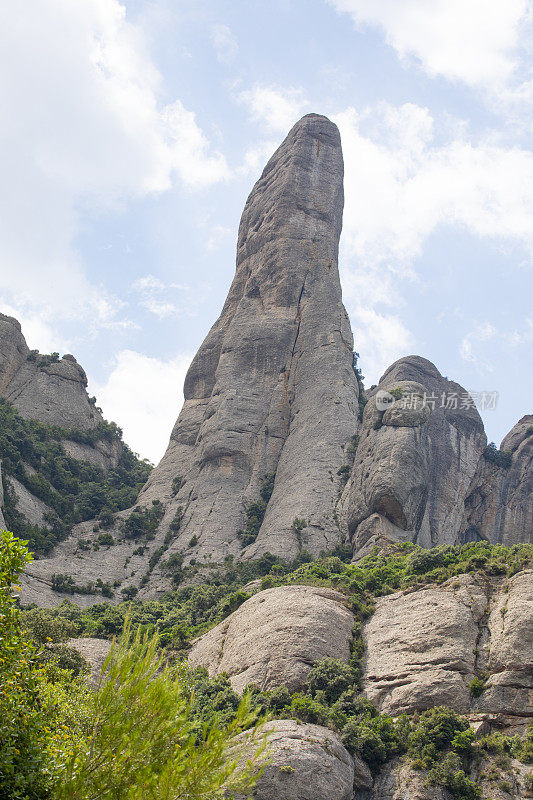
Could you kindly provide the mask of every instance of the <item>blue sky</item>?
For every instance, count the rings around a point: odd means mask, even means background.
[[[411,353],[423,355],[470,391],[499,391],[497,410],[482,411],[489,439],[499,442],[520,416],[531,411],[533,196],[531,37],[532,5],[526,0],[258,0],[252,3],[239,0],[77,0],[28,0],[10,6],[0,33],[1,164],[4,177],[0,190],[0,309],[21,319],[30,347],[74,353],[89,375],[90,386],[108,418],[117,420],[134,449],[155,461],[161,456],[182,401],[181,388],[187,365],[220,311],[233,274],[237,227],[245,199],[270,154],[301,115],[310,111],[327,114],[339,124],[344,148],[346,205],[341,250],[341,274],[345,301],[368,386],[398,357]]]

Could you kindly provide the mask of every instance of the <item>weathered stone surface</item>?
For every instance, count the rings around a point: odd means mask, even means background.
[[[98,685],[103,665],[110,651],[111,644],[108,640],[86,637],[72,638],[66,642],[67,646],[77,650],[86,660],[90,666],[89,682],[94,688]]]
[[[404,541],[410,541],[411,533],[396,526],[385,517],[379,514],[373,514],[362,522],[357,528],[352,538],[352,544],[354,556],[352,561],[357,561],[371,553],[374,547],[384,548],[391,544]]]
[[[489,675],[485,690],[474,703],[475,709],[495,714],[522,717],[526,716],[533,717],[533,571],[527,570],[515,575],[509,579],[507,592],[503,589],[493,596],[492,605],[487,623],[487,634],[485,648],[486,671]]]
[[[291,691],[301,689],[313,664],[326,656],[349,661],[354,620],[352,613],[346,608],[344,596],[331,589],[301,586],[285,586],[262,591],[249,599],[224,621],[194,642],[189,658],[190,665],[206,667],[211,677],[226,671],[234,689],[241,693],[248,684],[253,684],[265,690],[284,685]]]
[[[29,353],[29,349],[22,333],[20,323],[14,318],[0,313],[0,395],[3,395],[6,388],[23,363],[25,362]]]
[[[4,530],[6,526],[5,525],[5,521],[2,510],[4,503],[4,494],[2,476],[2,464],[0,459],[0,530]]]
[[[452,800],[452,795],[446,790],[437,786],[428,785],[426,773],[412,769],[408,762],[396,759],[385,764],[375,779],[372,791],[355,791],[354,800]]]
[[[465,502],[465,511],[460,536],[462,540],[474,540],[480,538],[485,538],[492,542],[508,545],[533,541],[533,415],[525,415],[513,428],[502,441],[500,449],[512,454],[511,468],[505,469],[481,458],[471,487]]]
[[[531,695],[533,688],[533,633],[531,625],[533,598],[533,572],[527,570],[507,579],[480,580],[468,574],[451,579],[441,586],[434,586],[410,592],[400,592],[377,599],[375,612],[365,625],[364,634],[366,647],[363,682],[365,694],[384,711],[395,714],[446,705],[461,713],[472,711],[488,713],[493,715],[523,717],[533,714]],[[470,683],[473,678],[488,673],[487,687],[478,699],[470,696]]]
[[[80,461],[86,461],[104,470],[116,467],[119,461],[122,451],[122,444],[116,439],[112,441],[101,440],[97,442],[92,446],[68,440],[62,441],[62,447],[68,456]]]
[[[0,313],[0,396],[10,401],[23,417],[69,429],[88,430],[96,427],[103,418],[99,411],[91,404],[86,390],[87,380],[84,370],[69,353],[57,362],[41,365],[38,356],[34,359],[29,358],[30,352],[21,329],[20,323],[15,319]]]
[[[7,481],[15,494],[17,510],[33,525],[46,526],[45,517],[46,513],[53,513],[53,509],[48,506],[41,500],[33,495],[22,483],[12,476],[8,476]]]
[[[469,683],[474,674],[475,660],[474,651],[479,631],[478,626],[486,611],[487,599],[484,587],[463,576],[440,587],[432,587],[409,593],[398,593],[378,599],[375,612],[365,626],[364,633],[366,648],[364,674],[364,688],[366,695],[382,709],[393,714],[440,705],[447,705],[462,713],[469,709]]]
[[[259,800],[331,800],[352,800],[355,789],[371,788],[373,782],[369,769],[360,759],[351,756],[334,733],[320,726],[287,720],[277,720],[265,725],[269,745],[268,760],[254,790],[254,796]]]
[[[467,394],[462,387],[442,377],[434,365],[421,357],[411,356],[399,360],[386,371],[377,388],[370,392],[351,475],[341,501],[341,517],[354,544],[354,556],[359,545],[367,540],[367,520],[376,514],[386,518],[398,529],[397,540],[409,539],[427,547],[447,543],[457,543],[464,503],[486,441],[481,420],[475,408],[461,409],[461,398]],[[379,390],[404,393],[384,412],[376,406]],[[447,398],[457,398],[458,408],[440,408],[443,394]]]
[[[352,332],[342,303],[337,261],[343,202],[343,163],[338,128],[327,119],[312,113],[298,122],[269,161],[246,203],[239,230],[236,274],[220,317],[192,362],[184,384],[185,404],[173,431],[167,452],[149,480],[140,501],[171,498],[172,478],[181,475],[184,484],[168,511],[167,523],[178,504],[186,506],[182,530],[172,549],[215,560],[241,553],[237,531],[245,526],[245,506],[259,498],[261,481],[267,473],[277,472],[274,489],[257,541],[244,555],[251,558],[266,551],[292,558],[303,547],[315,553],[333,546],[341,538],[333,516],[338,484],[335,474],[343,462],[343,447],[357,428],[357,386],[352,366]],[[291,524],[296,517],[305,518],[309,523],[299,537]],[[187,546],[193,534],[199,539],[193,553]]]

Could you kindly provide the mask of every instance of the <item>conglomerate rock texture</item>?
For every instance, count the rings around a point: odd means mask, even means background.
[[[359,440],[350,477],[341,501],[341,516],[353,544],[354,554],[359,555],[362,549],[384,541],[413,541],[424,547],[457,543],[464,503],[486,443],[482,422],[467,392],[459,385],[443,377],[431,362],[416,356],[409,356],[394,363],[385,373],[376,388],[368,393]],[[384,410],[380,409],[380,398],[383,392],[393,393],[394,403]]]
[[[349,662],[354,618],[346,606],[346,598],[332,589],[302,586],[287,586],[265,590],[253,596],[224,621],[196,640],[189,655],[191,666],[205,666],[210,676],[227,673],[235,690],[241,693],[249,683],[267,690],[286,685],[291,692],[302,689],[312,665],[327,656]]]
[[[41,364],[39,355],[32,357],[21,330],[20,323],[15,319],[0,313],[0,396],[8,400],[23,417],[64,428],[85,431],[95,428],[103,419],[101,414],[90,401],[86,390],[87,380],[85,372],[72,355],[68,354],[59,360]]]
[[[375,612],[364,627],[365,650],[363,689],[368,698],[382,710],[393,715],[445,705],[459,712],[490,715],[507,727],[520,727],[533,716],[533,571],[525,570],[508,579],[495,577],[488,579],[465,575],[450,579],[443,585],[423,588],[413,592],[400,592],[377,599]],[[486,681],[484,690],[478,698],[471,697],[470,682],[481,675]]]
[[[312,724],[306,724],[290,720],[276,720],[265,725],[268,744],[267,758],[263,771],[254,790],[254,797],[258,800],[309,800],[352,800],[355,790],[371,788],[373,783],[370,771],[364,762],[356,756],[352,757],[335,734],[326,728]],[[245,800],[241,795],[238,800]]]
[[[290,559],[304,547],[315,554],[333,547],[341,538],[334,514],[338,485],[337,472],[343,462],[343,448],[357,429],[357,382],[352,366],[353,341],[349,323],[342,301],[338,269],[338,247],[343,211],[343,163],[339,132],[334,124],[322,116],[310,114],[298,122],[269,161],[247,201],[239,227],[236,274],[220,316],[191,364],[184,385],[185,404],[174,428],[166,454],[152,474],[138,501],[146,504],[155,498],[169,501],[168,521],[179,504],[185,508],[180,534],[170,550],[185,550],[193,534],[198,539],[193,555],[217,561],[229,554],[251,558],[268,551]],[[273,492],[256,542],[242,554],[237,532],[245,526],[245,508],[259,498],[262,479],[271,472],[276,474]],[[305,518],[305,529],[296,532],[291,523],[297,518]],[[172,499],[172,480],[181,477],[180,492]]]

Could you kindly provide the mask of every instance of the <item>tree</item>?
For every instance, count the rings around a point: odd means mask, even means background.
[[[197,722],[193,714],[192,693],[184,670],[171,668],[158,651],[159,634],[134,632],[128,615],[120,641],[114,644],[103,668],[99,686],[95,696],[91,731],[82,750],[72,757],[55,795],[56,800],[92,800],[109,798],[113,800],[212,800],[229,796],[234,792],[247,792],[255,782],[265,742],[251,714],[249,696],[242,700],[232,722],[223,727],[216,718],[204,726],[201,735],[197,736]],[[243,749],[252,748],[248,759],[241,755]]]
[[[15,583],[24,566],[32,560],[25,543],[6,530],[0,533],[0,797],[4,800],[42,800],[49,797],[54,785],[60,778],[65,761],[71,754],[82,734],[84,712],[86,708],[89,691],[81,680],[72,679],[72,672],[59,668],[56,659],[42,664],[41,654],[22,625],[14,591],[18,588]]]

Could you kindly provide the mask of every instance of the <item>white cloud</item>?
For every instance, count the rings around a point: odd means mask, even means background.
[[[228,176],[225,158],[211,149],[194,116],[179,100],[164,106],[159,102],[162,80],[149,55],[142,28],[128,21],[124,6],[117,0],[28,0],[6,6],[0,31],[0,103],[2,108],[0,164],[3,176],[0,194],[0,288],[10,297],[38,308],[51,308],[58,315],[109,324],[121,305],[88,279],[75,247],[81,211],[88,208],[99,213],[125,200],[168,189],[176,178],[191,187],[203,187]]]
[[[358,305],[351,309],[350,317],[354,331],[355,348],[361,355],[361,366],[365,374],[365,386],[369,386],[378,382],[385,368],[399,358],[410,354],[413,348],[414,340],[407,328],[397,316],[380,314],[371,308]]]
[[[495,88],[502,86],[511,79],[518,66],[520,45],[525,36],[526,14],[532,9],[529,0],[430,0],[344,0],[327,0],[339,11],[349,13],[358,28],[367,25],[379,27],[384,31],[387,41],[403,60],[413,56],[431,76],[440,75],[453,80],[459,80],[471,85]]]
[[[509,330],[497,329],[492,323],[485,321],[476,323],[471,330],[464,335],[459,346],[459,354],[463,360],[474,365],[479,373],[488,372],[492,373],[496,371],[496,365],[501,364],[503,359],[508,358],[519,348],[523,348],[523,357],[527,360],[530,355],[530,347],[533,340],[533,319],[525,318],[522,322],[522,329],[516,328]]]
[[[345,301],[355,328],[356,348],[361,352],[363,368],[372,383],[392,360],[408,353],[413,344],[412,336],[397,314],[402,305],[402,281],[419,281],[413,265],[431,234],[442,225],[457,230],[467,230],[500,246],[507,243],[517,244],[533,255],[533,153],[516,148],[507,148],[493,136],[475,142],[470,140],[461,126],[443,126],[424,109],[411,103],[398,107],[381,104],[358,113],[351,107],[333,118],[340,127],[345,163],[345,204],[341,260]],[[480,365],[475,345],[491,332],[486,326],[463,338],[460,351],[463,359]],[[394,317],[382,311],[382,307],[394,309]]]
[[[358,263],[368,270],[385,269],[400,275],[411,275],[411,262],[420,254],[426,238],[439,226],[444,224],[467,229],[478,236],[521,244],[533,253],[533,153],[519,148],[507,148],[490,137],[474,143],[459,133],[442,142],[444,131],[440,130],[438,140],[435,131],[435,122],[426,110],[410,103],[397,108],[382,104],[359,113],[352,107],[334,117],[341,131],[345,163],[345,206],[343,244],[346,255],[358,258]]]
[[[112,371],[104,384],[98,385],[91,381],[91,389],[96,395],[106,418],[117,422],[124,431],[124,438],[134,451],[156,463],[162,456],[168,443],[169,434],[178,415],[183,401],[183,382],[192,357],[187,354],[179,354],[174,358],[166,361],[129,350],[122,350],[116,357]]]
[[[174,283],[166,283],[153,275],[151,274],[138,278],[132,285],[132,290],[140,296],[139,305],[160,319],[179,314],[184,313],[186,305],[190,311],[190,298],[188,295],[186,304],[183,299],[179,305],[169,300],[169,293],[178,291],[187,295],[190,290],[187,285]]]
[[[234,61],[237,56],[239,48],[237,40],[229,27],[223,24],[214,24],[211,29],[211,40],[215,49],[217,59],[222,63],[228,64]]]
[[[21,325],[22,332],[30,349],[36,349],[43,353],[49,353],[57,351],[63,354],[69,352],[72,346],[68,340],[62,337],[54,327],[51,321],[40,313],[27,313],[25,309],[0,302],[0,312],[9,316],[15,317]]]
[[[286,133],[298,120],[309,106],[308,102],[302,90],[290,87],[284,88],[257,84],[251,89],[243,91],[238,95],[238,99],[248,107],[250,118],[254,121],[264,124],[269,132]]]

